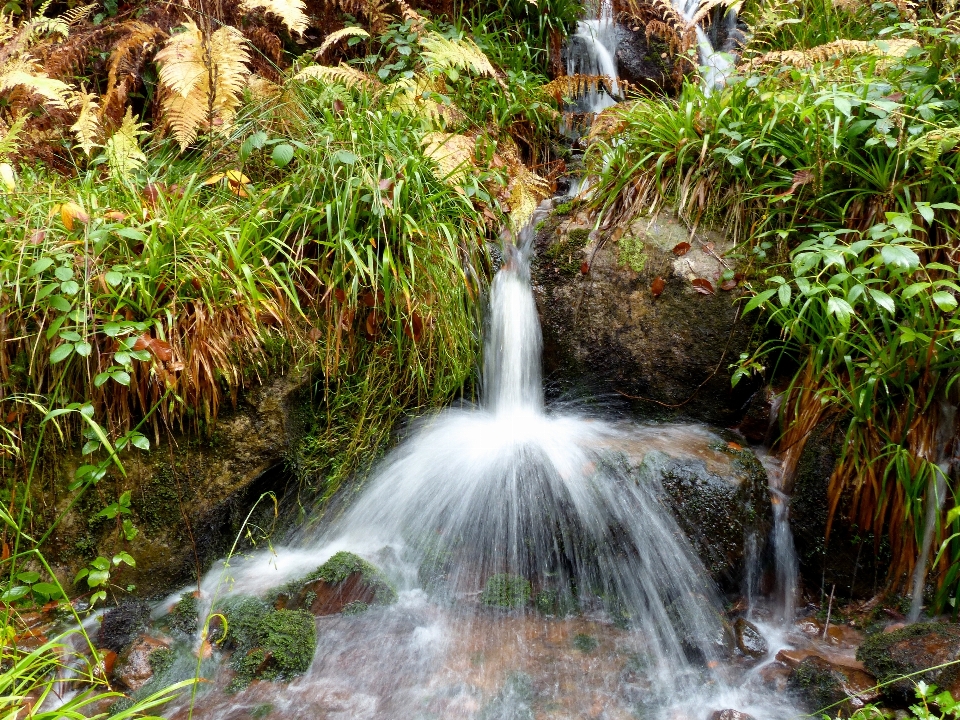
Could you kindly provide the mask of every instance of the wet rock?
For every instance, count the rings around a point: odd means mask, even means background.
[[[197,593],[185,593],[173,607],[165,620],[170,632],[188,637],[197,632],[199,621],[199,599]]]
[[[743,618],[738,618],[734,624],[734,629],[736,640],[736,645],[739,652],[744,655],[751,658],[760,658],[767,654],[768,650],[768,646],[766,640],[755,625]]]
[[[272,680],[287,679],[303,673],[311,666],[317,643],[315,618],[312,614],[304,610],[273,609],[260,599],[247,596],[238,596],[227,600],[218,609],[227,618],[224,648],[233,651],[231,666],[236,673],[228,688],[229,693],[239,691],[255,679]]]
[[[834,664],[815,654],[804,659],[792,669],[787,685],[789,690],[795,693],[808,710],[817,714],[821,711],[826,712],[833,718],[839,712],[846,716],[879,697],[870,690],[876,684],[873,678],[865,672]]]
[[[722,291],[720,276],[734,261],[719,259],[734,246],[721,234],[698,231],[693,237],[676,218],[665,211],[653,217],[637,217],[620,227],[587,235],[581,248],[577,238],[592,227],[592,220],[574,211],[569,215],[549,217],[539,229],[533,279],[543,332],[546,378],[557,388],[613,397],[630,403],[632,410],[653,418],[684,417],[725,425],[737,424],[755,388],[748,379],[731,388],[731,363],[748,347],[756,318],[741,318],[741,290]],[[699,293],[692,280],[707,281],[714,294]],[[656,298],[651,286],[658,277],[664,284]]]
[[[915,682],[923,681],[951,691],[956,695],[960,687],[960,669],[956,664],[940,668],[936,667],[957,660],[960,655],[960,625],[949,623],[916,623],[890,633],[881,633],[868,637],[857,651],[857,656],[882,684],[900,676],[925,671],[921,674],[886,685],[883,689],[883,694],[892,700],[902,702],[913,701]]]
[[[710,720],[755,720],[753,716],[733,709],[726,709],[724,710],[718,710],[711,714]]]
[[[145,597],[195,582],[199,563],[201,573],[231,548],[251,508],[264,492],[272,491],[281,497],[285,488],[294,484],[285,466],[298,438],[307,430],[310,400],[304,377],[290,375],[244,393],[233,410],[225,404],[209,436],[172,436],[170,447],[148,453],[122,453],[126,476],[111,471],[98,485],[99,494],[82,498],[59,526],[48,556],[53,559],[58,576],[71,578],[94,556],[112,557],[118,550],[129,550],[136,558],[136,567],[121,566],[112,570],[111,583],[136,585],[136,592]],[[132,551],[118,539],[115,525],[95,517],[105,503],[131,490],[131,519],[140,532]],[[274,528],[273,503],[263,501],[250,519],[250,527]],[[76,468],[86,462],[78,451],[64,457],[60,471],[64,484],[72,481]],[[243,539],[238,550],[249,547]],[[72,495],[64,492],[64,503]]]
[[[829,482],[843,446],[845,423],[840,422],[816,426],[806,442],[793,477],[792,497],[790,501],[790,519],[803,585],[827,598],[834,587],[835,598],[862,599],[874,597],[881,589],[890,566],[891,557],[886,536],[876,543],[873,534],[845,520],[849,512],[849,498],[841,498],[828,541],[826,535],[829,502],[828,497]]]
[[[389,604],[396,600],[396,591],[380,570],[357,555],[347,552],[339,552],[315,571],[304,578],[289,584],[279,592],[274,603],[277,609],[305,609],[317,616],[336,614],[347,610],[349,614],[355,614],[371,604]]]
[[[140,635],[147,630],[150,620],[151,608],[148,603],[138,600],[126,600],[116,607],[108,611],[102,616],[97,638],[99,647],[109,649],[116,653],[121,653]]]
[[[648,38],[644,27],[632,25],[626,26],[619,25],[618,30],[618,45],[615,57],[617,65],[618,76],[636,86],[658,90],[667,87],[672,70],[672,59],[674,55],[666,44],[656,37]]]
[[[169,654],[169,647],[164,641],[148,636],[140,636],[118,656],[116,664],[113,670],[113,676],[116,681],[131,692],[139,689],[152,679],[155,673],[155,664],[152,660],[154,654],[165,651]]]
[[[663,489],[665,498],[677,521],[715,581],[725,590],[735,591],[739,589],[745,562],[745,540],[751,533],[762,542],[767,537],[772,517],[766,472],[753,452],[707,428],[687,425],[665,425],[637,429],[622,447],[634,469],[634,475],[640,483],[659,483]]]

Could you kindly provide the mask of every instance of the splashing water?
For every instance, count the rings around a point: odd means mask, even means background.
[[[617,100],[620,96],[616,56],[618,37],[611,0],[602,0],[597,8],[596,17],[579,21],[574,35],[570,38],[567,48],[567,74],[606,78],[612,93],[608,92],[601,86],[592,87],[577,98],[576,105],[579,112],[598,113],[616,104]]]
[[[717,668],[728,633],[711,580],[661,501],[659,484],[631,474],[622,454],[639,432],[580,415],[545,410],[540,379],[540,329],[529,279],[533,232],[529,227],[506,253],[507,260],[492,284],[484,357],[482,406],[448,410],[420,420],[405,441],[386,457],[351,508],[319,535],[301,537],[294,545],[230,561],[229,568],[208,573],[200,588],[207,603],[219,592],[260,594],[311,571],[341,549],[355,552],[380,565],[399,589],[399,602],[355,616],[337,615],[318,618],[319,646],[309,673],[285,686],[259,682],[235,696],[207,690],[198,701],[196,717],[223,720],[267,703],[282,716],[310,712],[326,718],[478,718],[574,717],[602,717],[705,718],[711,711],[734,706],[762,720],[793,715],[783,701],[727,684]],[[490,582],[505,578],[522,578],[532,601],[523,610],[489,608]],[[688,430],[650,427],[649,434],[674,443]]]

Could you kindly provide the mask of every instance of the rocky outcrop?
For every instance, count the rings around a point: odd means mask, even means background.
[[[960,666],[953,664],[960,656],[960,625],[951,623],[918,623],[887,633],[878,633],[867,638],[857,651],[857,656],[881,683],[888,683],[883,688],[884,695],[893,701],[904,703],[912,701],[915,697],[914,691],[917,682],[922,681],[950,691],[956,696],[960,695]],[[906,674],[912,677],[897,680]]]
[[[135,568],[122,564],[111,569],[110,584],[133,587],[140,596],[157,595],[191,582],[230,549],[252,507],[266,491],[280,496],[291,479],[284,465],[295,440],[302,434],[307,420],[300,418],[300,409],[309,402],[302,377],[282,377],[243,396],[235,410],[222,413],[211,433],[165,436],[147,452],[134,451],[122,453],[125,477],[114,471],[83,495],[59,526],[48,551],[59,575],[69,583],[77,571],[98,555],[109,559],[122,550],[136,559]],[[112,520],[97,515],[104,507],[116,501],[126,491],[130,491],[129,513]],[[250,519],[253,527],[273,528],[276,521],[272,501],[266,500]],[[69,483],[83,460],[78,453],[62,461],[63,486]],[[121,527],[121,519],[129,519],[138,531],[131,541]],[[68,494],[64,492],[61,505],[66,508]]]
[[[768,646],[766,640],[754,624],[743,618],[738,618],[734,624],[734,630],[737,650],[742,655],[749,658],[756,659],[762,658],[768,651]]]
[[[890,563],[889,547],[884,537],[876,542],[873,534],[844,520],[850,504],[841,499],[829,537],[826,533],[829,503],[827,496],[829,481],[841,452],[844,436],[842,424],[822,424],[813,430],[805,445],[793,477],[792,497],[790,501],[790,520],[802,578],[806,588],[829,597],[832,588],[836,599],[872,598],[883,588]]]
[[[533,278],[544,337],[544,364],[548,379],[562,389],[576,389],[629,402],[633,410],[649,416],[681,416],[729,426],[739,421],[755,388],[747,379],[732,388],[730,366],[751,343],[755,319],[740,316],[744,301],[736,281],[728,279],[736,262],[724,256],[733,248],[732,241],[712,231],[690,234],[684,225],[666,211],[652,217],[639,217],[619,228],[593,233],[588,217],[561,207],[539,228]]]
[[[846,718],[854,711],[864,706],[868,700],[873,700],[876,696],[865,697],[875,684],[872,677],[861,670],[834,664],[823,658],[812,654],[799,662],[791,671],[788,682],[788,687],[808,710],[819,715],[822,712],[834,718],[839,713]]]
[[[754,453],[716,431],[697,425],[662,425],[636,428],[620,448],[626,455],[639,482],[655,482],[662,486],[666,500],[679,524],[716,582],[726,590],[739,590],[745,558],[745,538],[753,533],[761,542],[767,537],[771,521],[771,510],[766,472]]]
[[[156,662],[153,658],[155,653],[169,653],[169,646],[161,640],[148,636],[142,636],[137,639],[119,655],[113,671],[113,675],[117,682],[130,691],[138,690],[148,683],[154,676]]]

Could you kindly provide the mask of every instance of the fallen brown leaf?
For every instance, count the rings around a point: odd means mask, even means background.
[[[690,243],[686,242],[682,242],[674,246],[672,250],[673,253],[678,256],[682,256],[686,254],[691,248]]]
[[[665,288],[665,282],[662,277],[658,276],[652,281],[651,286],[651,291],[654,298],[660,297]]]
[[[702,294],[709,295],[716,294],[712,283],[704,278],[697,278],[692,281],[692,283],[696,291]]]

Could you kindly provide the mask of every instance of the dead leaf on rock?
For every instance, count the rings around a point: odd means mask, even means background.
[[[584,276],[590,272],[590,266],[588,262],[585,261],[581,263],[580,271]]]
[[[665,282],[662,277],[658,276],[652,281],[651,286],[651,291],[654,298],[660,297],[665,288]]]
[[[720,286],[721,290],[726,291],[730,291],[736,288],[738,284],[736,280],[731,279],[726,281]]]
[[[690,243],[686,242],[682,242],[674,246],[672,250],[673,253],[678,256],[682,256],[686,254],[691,248]]]
[[[711,282],[704,278],[696,278],[691,282],[697,292],[707,295],[712,295],[716,293]]]

